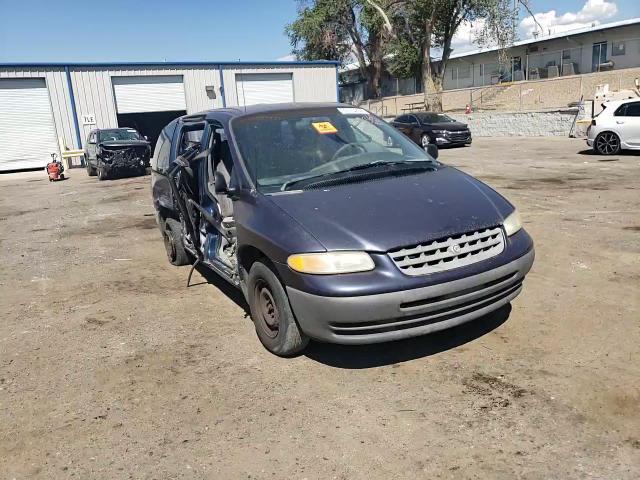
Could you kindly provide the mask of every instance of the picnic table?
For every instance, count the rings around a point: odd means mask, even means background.
[[[419,101],[421,102],[414,102],[406,104],[406,106],[401,109],[403,113],[409,112],[413,112],[413,111],[417,110],[421,111],[425,109],[424,101]]]

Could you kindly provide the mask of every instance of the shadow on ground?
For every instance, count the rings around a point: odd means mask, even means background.
[[[199,285],[208,284],[214,286],[235,303],[244,310],[246,315],[250,316],[250,310],[248,305],[241,290],[235,287],[204,265],[198,265],[195,270],[207,281],[203,282],[197,282],[197,280],[193,279],[189,287],[194,287]],[[187,277],[185,275],[185,282],[187,281]]]
[[[308,358],[333,367],[348,369],[364,369],[399,363],[437,354],[460,346],[472,341],[494,330],[507,321],[512,308],[509,303],[494,312],[462,325],[447,330],[405,340],[367,345],[342,345],[311,342],[309,346],[304,353]]]
[[[600,157],[597,161],[604,162],[609,162],[618,161],[621,159],[617,156],[625,157],[629,157],[638,156],[638,152],[633,150],[621,150],[614,156],[601,155],[590,148],[583,150],[579,151],[578,154],[587,156]]]
[[[341,345],[316,342],[312,341],[302,354],[315,361],[329,366],[346,369],[364,369],[399,363],[437,354],[463,345],[491,332],[507,321],[512,308],[510,303],[495,311],[480,318],[447,330],[404,340],[366,345]],[[191,283],[191,287],[207,284],[214,286],[235,303],[244,310],[246,318],[250,319],[250,312],[249,307],[241,291],[230,284],[206,267],[199,264],[196,269],[206,281]]]

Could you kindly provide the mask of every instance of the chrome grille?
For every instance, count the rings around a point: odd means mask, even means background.
[[[389,256],[403,273],[413,276],[428,274],[452,269],[472,264],[492,257],[504,251],[504,235],[501,227],[494,227],[449,237],[431,242],[387,252]]]
[[[470,138],[470,133],[467,129],[466,131],[449,131],[448,134],[448,138],[452,141],[457,142],[462,141],[466,141]]]

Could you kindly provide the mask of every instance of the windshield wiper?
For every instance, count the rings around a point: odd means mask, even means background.
[[[296,184],[308,181],[313,181],[332,176],[355,171],[378,167],[384,167],[400,165],[427,164],[430,165],[417,165],[416,168],[423,169],[429,169],[436,165],[434,161],[427,159],[421,159],[417,160],[405,160],[383,161],[378,161],[354,166],[343,170],[295,179],[286,182],[281,186],[280,190],[283,191]]]
[[[425,159],[420,159],[418,160],[405,160],[383,161],[377,161],[365,164],[357,165],[340,171],[335,173],[347,172],[361,170],[375,167],[384,166],[391,166],[412,164],[429,163],[432,165],[435,163],[431,160]],[[427,167],[421,167],[424,168],[429,168]]]

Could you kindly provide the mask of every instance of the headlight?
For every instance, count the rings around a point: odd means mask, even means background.
[[[521,218],[516,208],[505,220],[503,223],[506,234],[510,236],[518,232],[522,227]]]
[[[433,130],[431,131],[435,134],[446,134],[447,132],[447,130]]]
[[[330,252],[299,254],[292,255],[288,257],[287,262],[288,266],[294,270],[302,273],[315,274],[336,274],[361,272],[373,270],[375,266],[373,261],[369,255],[365,252],[351,251],[341,251],[337,252]]]

